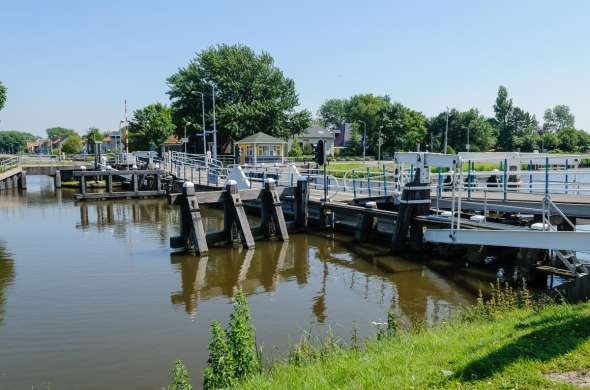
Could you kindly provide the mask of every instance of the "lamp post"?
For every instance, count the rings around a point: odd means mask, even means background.
[[[379,129],[378,149],[378,165],[380,165],[381,150],[382,140],[382,130],[383,126],[380,126]]]
[[[447,106],[446,115],[446,122],[445,131],[444,148],[443,153],[446,154],[447,152],[448,131],[449,115],[449,109]]]
[[[468,126],[467,128],[467,142],[466,149],[468,153],[470,149],[470,130]]]
[[[366,155],[366,130],[367,126],[365,121],[360,120],[356,120],[359,122],[363,124],[364,126],[363,137],[362,137],[363,155],[363,160],[365,159]]]
[[[191,125],[191,122],[186,121],[184,127],[184,139],[183,137],[184,149],[185,157],[186,159],[187,149],[187,142],[188,144],[187,134],[186,130],[187,126]]]
[[[217,144],[216,123],[216,116],[215,95],[215,85],[212,86],[212,91],[213,111],[213,151],[212,155],[213,159],[217,159]]]
[[[202,92],[198,91],[193,91],[192,94],[197,94],[201,96],[202,120],[202,127],[203,147],[203,155],[205,155],[207,150],[206,143],[206,139],[205,118],[204,99],[204,95]]]

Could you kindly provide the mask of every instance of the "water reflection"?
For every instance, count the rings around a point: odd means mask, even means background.
[[[200,258],[185,254],[171,255],[171,263],[180,275],[180,290],[171,293],[171,304],[184,306],[186,313],[192,317],[196,316],[200,302],[217,297],[232,298],[240,287],[249,295],[264,293],[275,293],[280,283],[295,283],[302,286],[307,285],[315,275],[313,285],[320,287],[311,299],[310,311],[318,324],[329,322],[329,302],[337,300],[342,287],[354,292],[360,301],[382,304],[389,301],[391,307],[403,321],[423,321],[430,324],[438,323],[450,315],[452,306],[471,304],[474,295],[421,264],[411,264],[401,259],[390,257],[380,260],[389,262],[398,268],[399,272],[388,272],[355,254],[347,248],[346,242],[339,242],[347,237],[332,239],[314,235],[292,235],[289,242],[258,242],[255,250],[246,250],[239,248],[217,248],[212,250],[207,257]]]
[[[14,266],[14,262],[9,253],[8,253],[4,244],[0,242],[0,325],[2,324],[4,317],[4,308],[6,301],[5,295],[7,287],[13,284],[14,279],[15,275]]]

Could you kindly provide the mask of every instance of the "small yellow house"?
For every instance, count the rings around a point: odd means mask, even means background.
[[[281,139],[269,135],[262,132],[258,132],[254,134],[236,142],[236,144],[239,148],[240,152],[240,164],[275,163],[282,163],[285,155],[285,146],[287,142]]]

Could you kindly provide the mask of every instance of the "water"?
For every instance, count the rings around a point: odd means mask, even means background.
[[[284,354],[306,329],[322,336],[330,326],[342,340],[349,340],[354,321],[362,337],[375,334],[374,322],[385,322],[387,310],[393,308],[404,321],[440,322],[459,306],[472,304],[475,298],[472,291],[422,265],[400,259],[382,258],[395,272],[387,272],[356,253],[357,246],[349,236],[293,235],[288,244],[277,242],[257,242],[256,250],[213,248],[207,258],[173,254],[169,248],[169,237],[178,234],[178,210],[163,200],[128,201],[74,204],[69,190],[54,192],[48,177],[29,176],[27,193],[9,192],[0,196],[0,389],[103,389],[107,388],[158,389],[167,383],[168,371],[177,357],[183,359],[197,385],[206,362],[210,322],[216,318],[227,324],[233,295],[240,286],[248,295],[259,342],[269,355],[275,346]],[[220,228],[220,210],[208,210],[205,214],[207,229]]]

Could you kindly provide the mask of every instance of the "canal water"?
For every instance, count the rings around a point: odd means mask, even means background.
[[[208,354],[209,325],[215,318],[226,324],[232,309],[232,298],[239,287],[247,293],[259,343],[267,356],[283,356],[304,331],[324,336],[330,326],[337,337],[347,342],[355,325],[362,337],[374,335],[377,323],[385,323],[387,310],[393,309],[404,322],[416,321],[434,324],[446,318],[459,307],[475,302],[475,291],[410,259],[381,258],[381,263],[388,264],[387,271],[361,254],[349,235],[293,234],[289,242],[257,242],[256,250],[213,248],[207,258],[172,253],[168,239],[179,232],[178,210],[162,199],[75,204],[69,190],[54,191],[50,179],[43,176],[29,176],[27,193],[6,192],[0,195],[0,389],[159,389],[167,384],[169,370],[177,358],[183,359],[198,387]],[[221,227],[220,210],[208,210],[204,215],[208,230]]]

